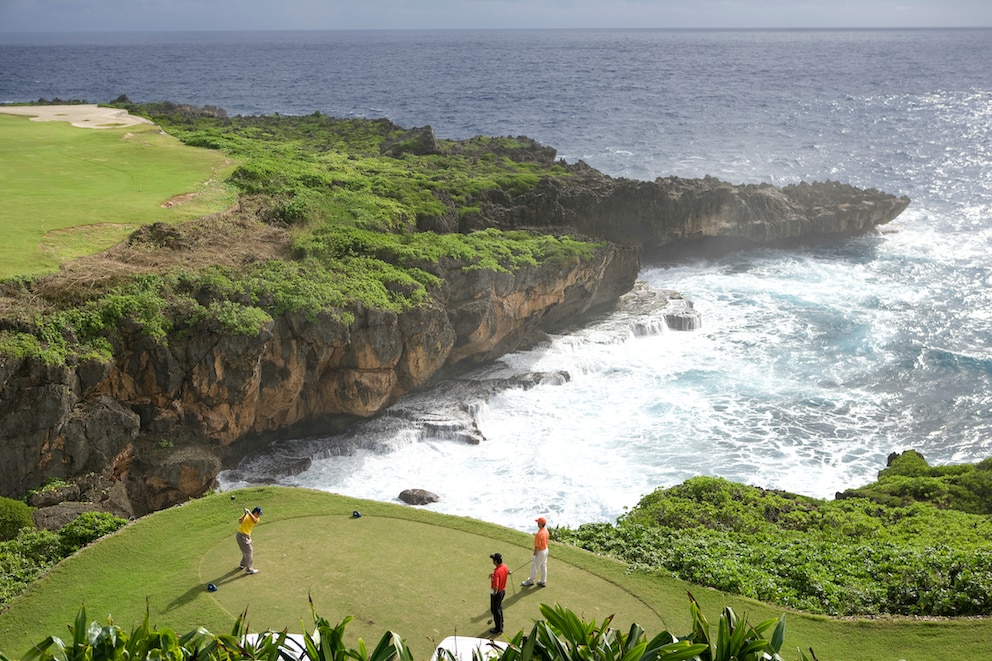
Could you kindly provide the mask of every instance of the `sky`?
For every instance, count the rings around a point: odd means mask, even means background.
[[[992,0],[0,0],[0,32],[63,32],[213,30],[293,30],[577,28],[865,28],[992,27]]]

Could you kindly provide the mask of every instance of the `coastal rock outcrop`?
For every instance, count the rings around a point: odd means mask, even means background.
[[[470,229],[474,223],[503,229],[544,227],[569,228],[581,235],[640,246],[645,261],[669,261],[699,256],[711,257],[757,246],[790,247],[816,243],[871,231],[901,214],[910,204],[909,198],[831,181],[789,185],[780,188],[769,184],[733,184],[710,177],[689,179],[672,176],[648,181],[612,178],[580,162],[569,167],[570,178],[544,178],[533,191],[512,199],[498,191],[490,193],[479,215],[464,219]]]

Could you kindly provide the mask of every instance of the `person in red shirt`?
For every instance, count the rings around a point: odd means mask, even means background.
[[[534,585],[536,579],[538,587],[546,587],[547,576],[548,542],[549,534],[546,528],[547,521],[543,516],[535,520],[538,525],[538,530],[535,535],[533,549],[533,554],[530,574],[529,578],[521,583],[522,586],[530,586]]]
[[[509,572],[509,568],[504,564],[500,553],[495,553],[490,556],[495,568],[489,576],[491,581],[491,595],[490,604],[493,617],[493,628],[489,629],[491,634],[499,634],[503,633],[503,625],[504,621],[502,607]]]

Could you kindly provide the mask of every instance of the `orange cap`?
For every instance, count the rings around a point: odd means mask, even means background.
[[[544,517],[540,517],[535,520],[540,526],[542,526],[546,525],[547,521]]]

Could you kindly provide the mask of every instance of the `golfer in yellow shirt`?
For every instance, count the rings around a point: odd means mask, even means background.
[[[258,570],[253,567],[253,548],[251,534],[254,527],[259,523],[262,512],[261,507],[256,507],[252,510],[244,509],[244,513],[239,519],[239,524],[238,531],[236,536],[238,544],[242,552],[242,558],[240,567],[244,569],[247,575],[255,574]]]

